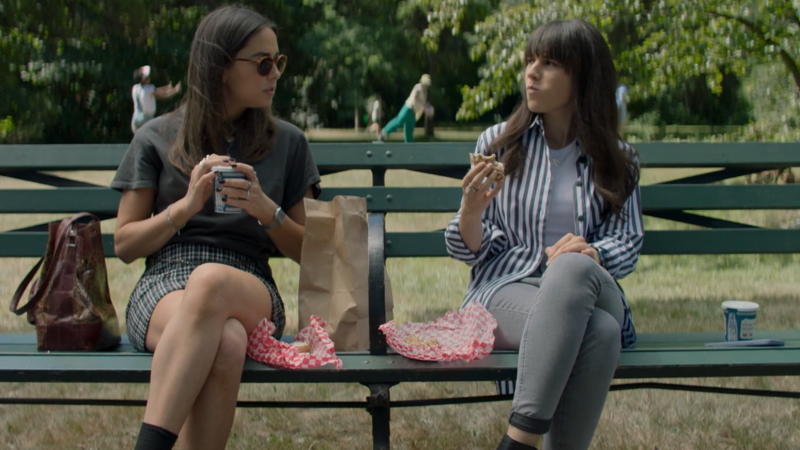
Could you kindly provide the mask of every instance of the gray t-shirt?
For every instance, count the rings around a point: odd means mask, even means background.
[[[120,191],[134,189],[149,188],[157,190],[153,214],[158,214],[171,204],[184,197],[188,189],[189,177],[182,173],[169,162],[168,153],[183,120],[179,112],[159,117],[148,122],[136,132],[110,186]],[[296,126],[276,118],[277,132],[274,148],[261,161],[245,161],[237,154],[235,146],[228,151],[238,161],[254,166],[262,191],[286,211],[302,200],[308,188],[312,187],[316,198],[320,193],[320,176],[304,134]],[[201,243],[231,250],[265,262],[276,247],[257,220],[244,211],[238,214],[214,213],[214,193],[212,192],[201,211],[190,219],[179,235],[175,235],[168,243]]]

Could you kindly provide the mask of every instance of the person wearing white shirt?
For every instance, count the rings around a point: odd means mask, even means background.
[[[414,86],[409,96],[397,116],[388,123],[379,134],[379,138],[382,142],[391,133],[402,126],[404,131],[404,142],[413,142],[413,133],[416,122],[426,111],[433,111],[428,103],[427,98],[428,89],[431,85],[431,77],[427,74],[423,74],[420,79],[419,83]]]
[[[150,81],[151,68],[148,64],[135,70],[133,76],[136,83],[132,88],[132,97],[134,106],[134,110],[131,124],[131,128],[134,133],[148,121],[154,118],[156,114],[156,100],[162,100],[167,99],[180,92],[181,88],[180,81],[177,85],[173,86],[171,82],[166,86],[156,87]]]

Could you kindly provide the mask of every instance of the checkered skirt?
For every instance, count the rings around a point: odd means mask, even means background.
[[[173,291],[185,289],[189,276],[195,268],[204,263],[217,263],[227,265],[252,274],[264,283],[272,298],[272,321],[276,326],[274,337],[279,340],[285,326],[285,314],[284,305],[274,281],[266,276],[260,266],[255,260],[233,251],[204,244],[184,243],[169,244],[147,259],[145,272],[134,288],[126,309],[126,321],[128,337],[132,345],[139,351],[147,351],[145,347],[145,337],[151,316],[158,302],[167,294]]]

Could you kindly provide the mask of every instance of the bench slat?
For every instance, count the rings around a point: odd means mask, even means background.
[[[655,230],[646,232],[642,253],[654,255],[685,254],[741,254],[772,253],[800,253],[800,229],[785,230],[773,229],[718,229],[716,230]],[[388,257],[437,256],[447,256],[442,230],[430,232],[386,233]]]
[[[359,143],[311,143],[310,147],[318,166],[324,171],[377,167],[415,169],[432,169],[459,168],[465,171],[468,166],[467,154],[475,151],[475,144],[471,142],[453,143],[385,143],[381,144]],[[662,168],[705,167],[733,167],[770,168],[800,166],[800,143],[772,143],[756,142],[734,143],[675,143],[654,142],[635,144],[643,167]],[[57,145],[0,145],[0,167],[2,171],[25,170],[116,170],[129,144],[71,144]]]
[[[681,230],[663,230],[647,231],[643,247],[642,254],[657,255],[690,254],[775,254],[800,253],[800,229],[783,230],[779,229],[754,229]],[[386,257],[448,257],[446,250],[442,230],[422,232],[386,232],[387,247]],[[29,232],[0,232],[0,257],[39,257],[43,254],[47,240],[47,232]],[[103,234],[104,251],[107,257],[114,257],[113,234]]]
[[[652,185],[642,186],[642,205],[645,215],[648,211],[661,210],[739,210],[762,209],[800,209],[800,185],[675,185]]]
[[[642,334],[636,348],[623,351],[615,378],[660,378],[710,376],[747,376],[800,375],[800,331],[757,331],[755,338],[781,338],[786,340],[786,347],[722,349],[710,349],[703,346],[704,342],[716,342],[723,338],[723,333],[674,333],[666,336]],[[242,382],[314,382],[332,383],[345,382],[371,382],[378,383],[444,381],[488,381],[516,376],[517,352],[498,351],[479,361],[468,363],[464,362],[434,363],[411,360],[398,355],[372,356],[365,352],[342,352],[343,369],[338,371],[329,366],[299,371],[275,369],[250,360],[246,362]],[[106,352],[36,352],[34,334],[26,334],[22,341],[18,338],[9,340],[10,335],[0,335],[0,382],[77,382],[148,383],[152,354],[133,352],[129,349]]]
[[[800,209],[800,185],[650,185],[642,187],[643,212],[671,210],[736,210],[759,209]],[[21,189],[3,189],[4,200],[0,204],[0,214],[13,213],[72,213],[78,211],[88,211],[115,215],[119,204],[120,193],[110,188],[101,187],[97,188]],[[329,201],[336,195],[358,196],[367,198],[367,207],[370,212],[455,212],[460,204],[462,192],[460,187],[332,187],[323,189],[321,200]]]
[[[0,205],[0,214],[17,213],[66,213],[71,214],[81,211],[88,211],[96,214],[101,213],[116,215],[121,194],[117,191],[103,186],[98,188],[69,188],[47,189],[10,189],[2,190],[4,198]]]

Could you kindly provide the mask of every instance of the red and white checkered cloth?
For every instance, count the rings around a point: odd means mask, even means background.
[[[329,364],[334,364],[337,370],[342,368],[342,360],[335,354],[334,346],[325,329],[326,325],[324,320],[316,316],[311,316],[310,325],[299,331],[295,338],[296,342],[307,342],[311,348],[310,352],[306,353],[299,352],[296,346],[275,339],[272,335],[276,325],[264,318],[248,338],[247,354],[250,358],[268,365],[292,369],[298,369],[318,367]]]
[[[449,311],[442,317],[431,322],[421,323],[406,323],[397,327],[394,320],[380,326],[380,330],[386,335],[387,343],[403,356],[414,359],[426,361],[452,361],[460,359],[468,362],[482,359],[492,352],[494,341],[494,331],[498,325],[495,319],[480,303],[472,302],[465,308],[455,311]],[[411,336],[422,341],[433,339],[438,340],[438,345],[423,347],[412,345],[404,341]]]

